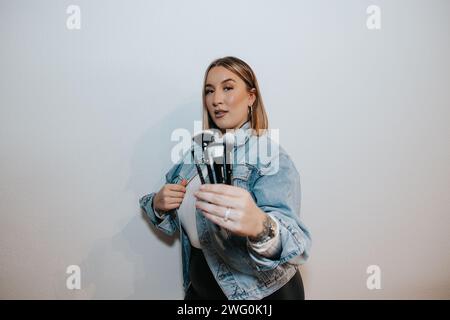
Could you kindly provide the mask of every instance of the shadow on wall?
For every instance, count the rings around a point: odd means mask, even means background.
[[[149,220],[143,210],[137,211],[141,215],[134,215],[120,232],[110,238],[98,240],[86,258],[80,266],[83,271],[82,286],[89,299],[182,299],[181,253],[176,249],[176,255],[180,257],[177,266],[173,266],[171,261],[167,261],[167,249],[173,247],[179,237],[178,233],[170,237],[156,229]],[[135,196],[137,206],[139,209],[139,198],[145,194],[158,191],[165,182],[164,175],[173,166],[170,155],[172,147],[176,145],[178,141],[171,141],[171,134],[175,128],[185,128],[192,133],[194,121],[200,121],[201,107],[196,103],[191,103],[180,107],[148,129],[142,138],[138,140],[131,162],[131,174],[124,191]],[[178,274],[172,274],[174,270],[179,270]],[[179,297],[175,296],[178,290]],[[158,241],[154,242],[155,236]]]

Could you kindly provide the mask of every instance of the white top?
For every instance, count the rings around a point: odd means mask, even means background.
[[[180,222],[187,234],[191,244],[196,248],[201,249],[196,224],[196,210],[195,205],[196,199],[194,194],[199,188],[201,184],[198,173],[189,183],[186,187],[186,192],[182,202],[177,211]],[[272,218],[276,225],[275,237],[263,243],[255,243],[247,240],[249,247],[257,253],[266,257],[270,257],[278,254],[281,250],[281,241],[279,233],[279,223],[275,217],[268,215]],[[155,213],[158,218],[163,219],[163,215],[154,210]],[[205,177],[206,172],[205,170],[204,175]]]
[[[195,208],[196,199],[194,195],[195,192],[198,191],[201,184],[198,173],[189,183],[186,187],[186,192],[183,200],[178,210],[178,214],[180,222],[187,234],[189,238],[191,245],[201,250],[201,246],[199,240],[196,223],[196,206]]]

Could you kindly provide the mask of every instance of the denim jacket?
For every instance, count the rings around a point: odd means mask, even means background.
[[[259,255],[248,246],[247,238],[235,235],[209,221],[200,211],[196,210],[196,221],[199,240],[206,260],[217,282],[229,300],[243,300],[260,299],[271,294],[288,282],[297,270],[298,265],[304,264],[310,255],[311,239],[310,233],[300,219],[300,205],[301,195],[299,174],[294,164],[284,149],[265,134],[259,137],[249,132],[250,123],[246,122],[236,134],[236,142],[233,150],[234,162],[232,174],[232,185],[246,189],[249,192],[259,208],[278,220],[282,249],[278,256],[269,258]],[[189,272],[190,244],[188,236],[181,225],[175,208],[161,220],[154,214],[152,202],[156,192],[142,196],[139,201],[141,207],[155,226],[168,235],[172,235],[179,229],[182,254],[183,278],[183,287],[186,292],[190,284]],[[192,149],[201,148],[195,145],[166,173],[166,183],[176,184],[185,178],[189,183],[198,173],[191,157]],[[261,149],[266,147],[271,150],[270,155],[265,151],[263,160]]]

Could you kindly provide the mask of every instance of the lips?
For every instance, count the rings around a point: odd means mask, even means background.
[[[228,112],[229,111],[218,111],[220,112],[216,112],[214,113],[216,118],[221,118],[225,116]]]

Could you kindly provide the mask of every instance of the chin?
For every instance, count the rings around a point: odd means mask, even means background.
[[[218,128],[222,130],[231,129],[235,128],[234,127],[233,124],[228,121],[224,119],[216,119],[215,123]]]

